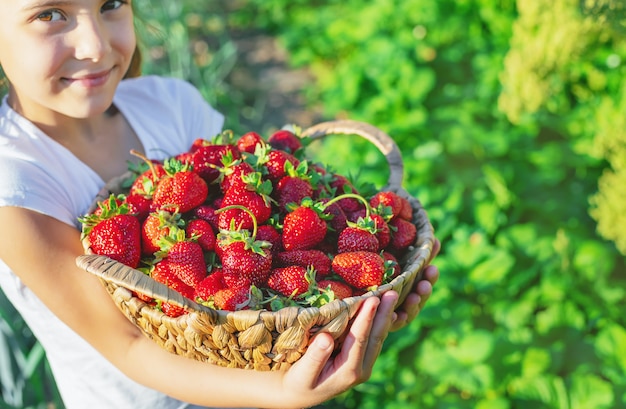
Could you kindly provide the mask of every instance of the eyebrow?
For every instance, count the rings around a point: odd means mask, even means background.
[[[52,8],[65,6],[69,5],[72,1],[64,0],[42,0],[38,1],[34,1],[29,4],[27,3],[21,10],[28,11],[45,8]]]

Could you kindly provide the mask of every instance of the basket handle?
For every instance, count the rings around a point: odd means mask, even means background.
[[[403,178],[403,162],[401,153],[395,141],[387,134],[380,129],[370,124],[363,122],[351,120],[337,120],[333,121],[323,122],[310,127],[302,132],[301,137],[309,137],[313,139],[318,139],[328,135],[358,135],[372,142],[382,153],[385,157],[388,163],[390,172],[387,187],[401,189]]]

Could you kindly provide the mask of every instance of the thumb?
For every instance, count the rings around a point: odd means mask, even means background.
[[[327,362],[331,355],[334,348],[334,341],[331,335],[327,333],[321,333],[316,335],[303,356],[296,362],[292,368],[293,372],[297,372],[299,377],[306,383],[308,383],[313,387],[319,383],[318,379]]]

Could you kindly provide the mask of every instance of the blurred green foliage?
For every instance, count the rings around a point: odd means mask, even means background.
[[[317,78],[305,91],[310,108],[321,108],[328,119],[345,117],[372,123],[389,133],[402,149],[405,163],[405,188],[424,203],[444,247],[436,262],[443,274],[425,310],[408,328],[390,335],[370,381],[324,405],[330,408],[374,408],[581,409],[626,408],[626,320],[624,316],[626,285],[626,262],[619,249],[626,254],[626,99],[626,40],[624,3],[616,0],[369,0],[241,0],[229,2],[158,1],[136,0],[145,40],[146,71],[189,78],[229,118],[226,126],[241,132],[237,116],[245,101],[245,90],[234,89],[228,82],[228,71],[237,64],[236,51],[226,32],[230,30],[260,30],[275,36],[288,52],[293,67],[308,67]],[[328,138],[316,152],[320,159],[347,173],[359,171],[361,178],[383,185],[386,179],[384,158],[368,142],[347,138]],[[338,164],[337,156],[351,159]]]

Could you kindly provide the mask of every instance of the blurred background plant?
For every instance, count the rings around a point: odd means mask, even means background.
[[[370,381],[322,406],[330,408],[614,409],[626,407],[626,319],[624,315],[626,283],[626,51],[626,6],[620,0],[369,0],[275,0],[195,1],[135,0],[146,58],[145,72],[177,76],[191,81],[227,118],[227,127],[237,132],[255,130],[267,133],[290,122],[304,127],[325,119],[348,118],[369,122],[388,132],[400,146],[405,160],[405,188],[425,204],[444,249],[436,262],[443,274],[427,307],[410,327],[390,335]],[[7,302],[0,302],[0,378],[2,385],[1,407],[60,407],[41,349]],[[318,159],[381,186],[386,180],[384,157],[365,141],[330,137],[314,149]]]

